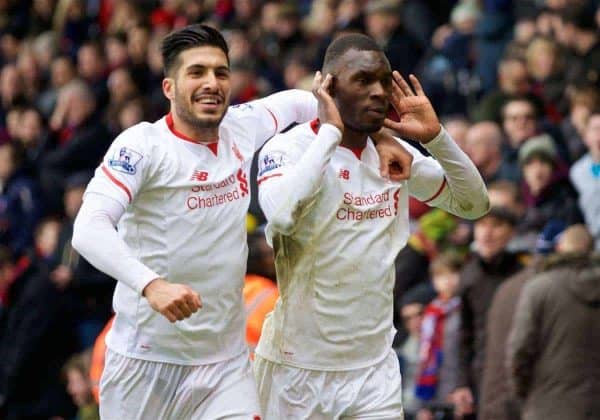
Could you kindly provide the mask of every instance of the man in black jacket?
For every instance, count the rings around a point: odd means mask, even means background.
[[[493,206],[489,213],[476,222],[474,228],[474,237],[475,251],[461,272],[461,333],[458,388],[454,393],[453,398],[459,414],[474,414],[476,399],[480,389],[484,361],[486,337],[485,332],[487,313],[495,292],[499,285],[522,268],[518,255],[508,252],[506,247],[513,235],[517,218],[509,209]]]

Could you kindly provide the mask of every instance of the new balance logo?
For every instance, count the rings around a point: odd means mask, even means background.
[[[192,181],[206,181],[208,177],[208,172],[197,170],[195,171],[194,171],[190,179]]]
[[[339,178],[347,180],[349,180],[350,176],[350,174],[349,170],[345,169],[341,169],[339,173]]]

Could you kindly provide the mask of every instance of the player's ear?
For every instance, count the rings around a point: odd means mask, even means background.
[[[164,78],[162,82],[162,87],[163,93],[167,99],[172,100],[174,100],[175,94],[175,92],[174,79],[170,78]]]
[[[335,96],[337,83],[337,79],[336,76],[332,75],[331,78],[331,83],[329,88],[329,92],[328,92],[333,99]]]

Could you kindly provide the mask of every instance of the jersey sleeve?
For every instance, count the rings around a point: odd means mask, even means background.
[[[306,207],[315,196],[319,189],[326,167],[342,137],[341,131],[332,125],[324,123],[320,128],[317,137],[313,139],[305,151],[295,150],[290,153],[289,136],[282,136],[268,143],[259,155],[258,183],[259,187],[259,203],[269,223],[269,229],[285,235],[292,235],[296,224],[302,213],[302,209]]]
[[[484,215],[489,210],[489,201],[486,186],[477,169],[470,159],[456,144],[443,127],[437,137],[424,145],[433,157],[425,157],[413,147],[405,144],[414,157],[409,184],[409,190],[413,196],[431,206],[438,207],[460,217],[468,219],[475,219]]]
[[[96,193],[108,196],[122,204],[126,208],[133,200],[143,186],[148,175],[151,157],[150,148],[144,135],[143,125],[136,125],[120,134],[112,143],[95,173],[87,188],[86,193]]]
[[[255,131],[255,149],[258,150],[269,139],[294,123],[302,123],[317,117],[317,101],[311,93],[303,90],[293,89],[275,93],[264,98],[252,101],[244,104],[232,106],[228,112],[235,118],[240,121],[248,127],[252,127]]]

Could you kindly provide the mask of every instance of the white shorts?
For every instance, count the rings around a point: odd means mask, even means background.
[[[147,361],[127,357],[107,349],[104,369],[100,384],[100,417],[104,420],[201,420],[229,419],[244,420],[261,420],[256,387],[247,353],[226,361],[208,365],[190,366]]]
[[[389,419],[400,420],[404,419],[402,406],[401,381],[398,358],[394,351],[390,350],[388,356],[378,364],[367,368],[344,371],[323,371],[302,369],[272,362],[257,355],[254,364],[254,370],[257,381],[261,406],[265,420],[293,420],[308,419],[312,420],[355,419],[375,419],[380,420]]]

